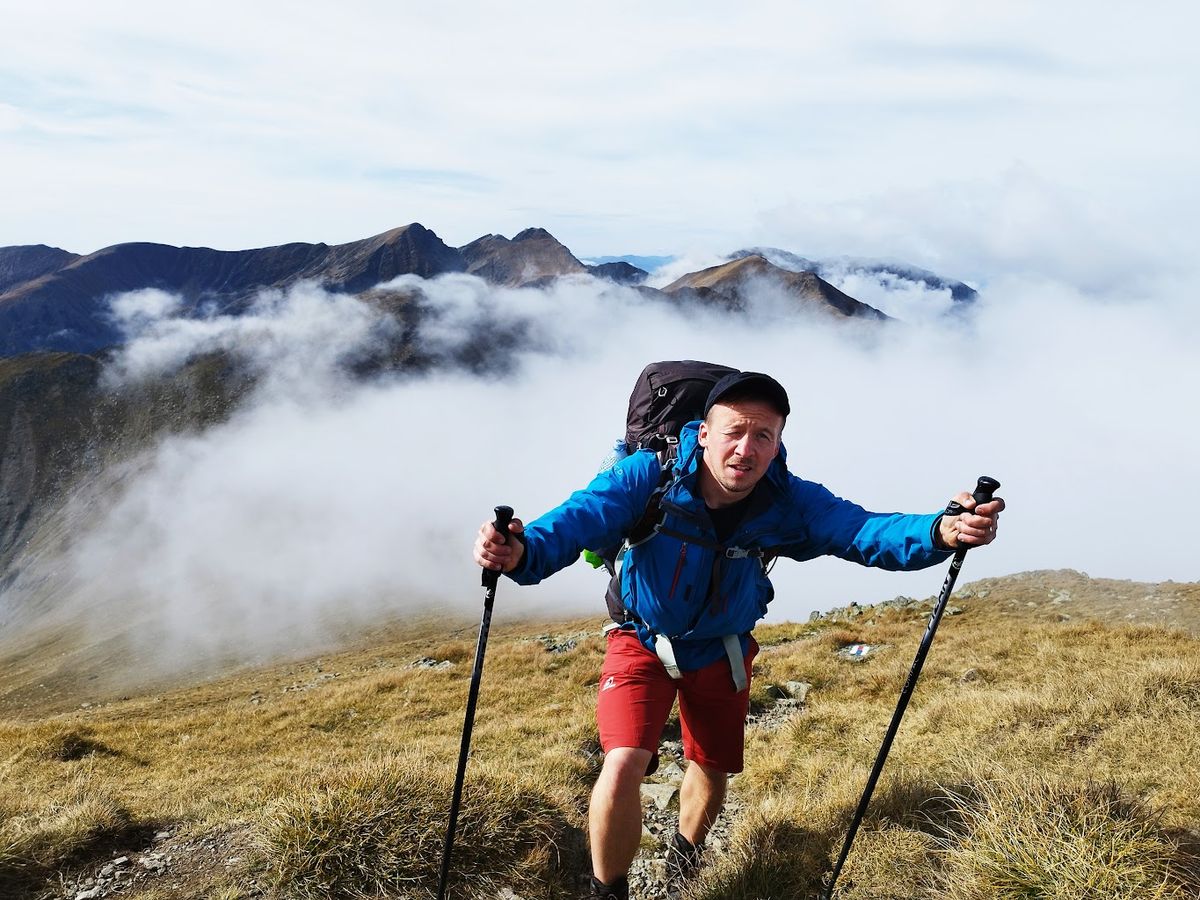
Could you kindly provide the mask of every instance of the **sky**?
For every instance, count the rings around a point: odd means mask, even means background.
[[[624,290],[581,278],[540,290],[500,290],[460,275],[424,286],[440,314],[423,324],[425,344],[451,351],[480,320],[519,322],[532,336],[501,379],[448,371],[421,380],[347,382],[340,363],[389,332],[375,310],[311,286],[268,297],[245,319],[180,320],[174,298],[154,293],[113,299],[132,341],[108,374],[113,387],[171,369],[197,350],[224,348],[263,373],[261,387],[225,426],[167,440],[120,472],[102,503],[82,502],[68,566],[54,566],[90,602],[142,602],[161,618],[174,657],[321,635],[330,617],[371,619],[420,600],[469,614],[479,601],[478,572],[466,563],[471,533],[494,503],[509,502],[528,520],[584,484],[620,429],[631,380],[650,359],[699,358],[777,374],[797,408],[784,434],[792,469],[876,510],[934,511],[984,473],[1000,478],[1009,502],[997,545],[970,555],[963,580],[1040,568],[1076,568],[1102,578],[1199,580],[1188,511],[1200,506],[1193,407],[1200,388],[1194,211],[1198,206],[1196,7],[1184,4],[903,4],[609,4],[595,17],[555,4],[346,4],[337,14],[278,2],[189,6],[46,4],[6,8],[0,38],[0,245],[46,243],[82,253],[132,239],[233,249],[298,241],[348,242],[417,220],[452,244],[544,226],[580,255],[671,254],[682,272],[743,246],[776,246],[813,258],[895,258],[980,287],[975,315],[947,321],[944,294],[910,287],[898,292],[848,272],[839,286],[908,322],[876,333],[834,328],[797,317],[767,289],[740,321],[675,315]],[[776,620],[847,602],[935,594],[944,571],[892,576],[828,560],[776,569]],[[598,611],[599,576],[576,566],[535,589],[503,584],[501,616],[537,610]]]
[[[1198,71],[1192,40],[1200,13],[1182,0],[1141,4],[951,2],[810,4],[766,2],[611,3],[592,15],[540,0],[518,4],[357,2],[333,8],[277,2],[161,6],[134,0],[113,7],[87,3],[6,4],[0,39],[0,245],[44,243],[83,253],[133,240],[234,249],[301,241],[339,244],[418,220],[456,247],[482,235],[545,226],[578,254],[726,252],[750,244],[778,245],[808,255],[896,256],[977,281],[1032,253],[1025,220],[1050,211],[1056,226],[1098,228],[1100,241],[1180,245],[1199,197],[1196,178]]]

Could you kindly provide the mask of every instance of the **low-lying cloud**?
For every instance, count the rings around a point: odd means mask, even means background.
[[[408,277],[392,286],[423,291],[430,311],[417,338],[424,351],[449,359],[485,332],[518,337],[520,349],[484,345],[488,366],[443,368],[424,374],[351,375],[346,363],[376,351],[399,327],[389,315],[361,300],[306,286],[262,298],[247,315],[182,319],[172,298],[144,293],[118,299],[113,311],[130,323],[132,339],[109,371],[112,388],[170,370],[194,354],[221,348],[261,372],[257,388],[227,422],[198,433],[167,438],[134,466],[74,541],[68,568],[88,589],[93,608],[128,610],[173,660],[237,657],[309,645],[336,631],[425,606],[476,616],[482,599],[469,549],[475,530],[496,503],[509,503],[528,521],[585,484],[622,427],[629,390],[642,365],[654,359],[699,358],[774,373],[791,392],[794,412],[784,433],[791,469],[871,508],[932,512],[984,473],[1000,478],[1009,504],[997,545],[970,555],[965,580],[1036,568],[1079,568],[1095,576],[1155,580],[1197,578],[1188,515],[1200,498],[1190,467],[1197,436],[1190,403],[1200,388],[1194,354],[1200,317],[1164,283],[1155,297],[1099,299],[1046,277],[993,279],[971,317],[849,328],[791,315],[769,291],[742,315],[676,308],[591,278],[564,279],[545,289],[498,289],[468,275],[425,281]],[[935,593],[944,570],[892,575],[825,559],[801,565],[779,562],[772,619],[796,619],[836,604]],[[602,614],[603,576],[578,564],[534,589],[501,584],[497,614]],[[931,298],[901,292],[890,297],[894,315]]]

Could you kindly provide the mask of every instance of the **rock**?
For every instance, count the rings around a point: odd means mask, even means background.
[[[945,610],[945,615],[950,616],[956,616],[961,614],[964,612],[963,608],[954,606],[947,606]]]
[[[790,695],[785,688],[774,684],[769,684],[766,689],[766,693],[771,699],[780,700],[790,697]]]
[[[112,863],[104,865],[100,872],[100,877],[107,878],[112,876],[115,871],[115,867]]]
[[[837,651],[837,655],[842,658],[851,661],[862,661],[879,649],[878,646],[874,646],[865,644],[855,644],[843,648]]]
[[[670,784],[643,783],[641,787],[641,794],[643,799],[652,801],[657,809],[666,810],[677,792],[677,786]]]
[[[806,700],[808,692],[812,689],[812,684],[798,681],[789,681],[785,683],[784,688],[790,697],[802,703]]]
[[[822,620],[825,616],[825,614],[818,610],[811,613],[808,622],[816,622]]]
[[[98,886],[92,888],[78,891],[74,896],[74,900],[93,900],[96,898],[100,897],[103,889]]]
[[[982,676],[981,676],[977,668],[969,668],[960,675],[959,681],[963,683],[968,683],[980,680]]]
[[[438,670],[444,670],[453,667],[454,663],[448,660],[438,660],[428,657],[423,657],[410,664],[409,668],[416,668]]]
[[[685,774],[683,769],[676,762],[672,761],[658,773],[664,779],[673,784],[680,784]]]
[[[146,870],[155,874],[160,874],[165,871],[168,865],[168,861],[162,854],[156,853],[149,853],[139,860],[140,865]]]
[[[125,867],[129,865],[130,861],[127,856],[122,856],[117,858],[112,861],[112,865],[118,868]]]

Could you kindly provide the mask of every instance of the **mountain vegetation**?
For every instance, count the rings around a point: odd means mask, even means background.
[[[4,657],[0,677],[0,893],[7,897],[233,898],[429,898],[435,886],[477,624],[447,623],[431,615],[344,640],[326,654],[184,683],[107,696],[77,684],[48,704],[28,703],[50,668]],[[838,890],[844,900],[927,900],[1058,898],[1065,900],[1184,900],[1200,893],[1200,638],[1200,585],[1105,582],[1072,572],[1037,572],[965,585],[944,622]],[[853,605],[808,622],[760,627],[745,772],[735,778],[723,845],[710,848],[688,900],[814,898],[831,866],[919,640],[931,602],[901,598],[874,607]],[[603,644],[597,621],[511,623],[496,627],[490,640],[453,870],[452,897],[574,897],[586,865],[583,810],[600,761],[592,716]],[[646,833],[642,856],[661,855],[660,838]],[[874,649],[857,660],[839,650],[859,643]],[[785,698],[788,684],[805,684],[802,702]]]

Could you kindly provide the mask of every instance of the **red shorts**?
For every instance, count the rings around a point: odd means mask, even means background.
[[[598,690],[597,719],[602,747],[606,753],[613,748],[640,747],[657,755],[661,734],[678,691],[684,756],[708,769],[733,774],[743,770],[744,727],[749,705],[749,689],[737,693],[732,679],[729,660],[723,657],[700,670],[685,673],[679,682],[671,678],[656,654],[646,649],[631,630],[611,630]],[[748,683],[758,645],[752,638],[744,661]]]

